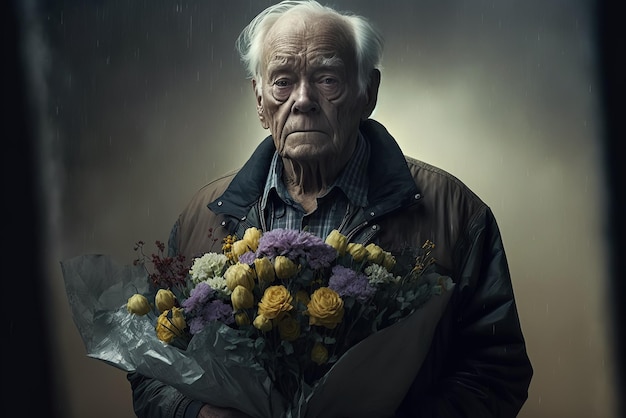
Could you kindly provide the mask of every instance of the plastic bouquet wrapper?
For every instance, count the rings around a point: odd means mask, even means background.
[[[68,299],[75,323],[83,340],[88,355],[127,372],[136,372],[172,386],[188,397],[218,406],[235,408],[255,417],[391,417],[405,396],[429,349],[435,329],[449,301],[454,285],[449,277],[434,273],[430,250],[435,246],[428,241],[403,269],[397,257],[372,244],[365,246],[350,243],[335,230],[324,241],[306,232],[279,230],[264,232],[251,227],[241,239],[231,236],[224,240],[221,252],[209,253],[195,259],[187,266],[182,258],[152,255],[153,272],[143,262],[122,266],[106,255],[83,255],[61,262]]]

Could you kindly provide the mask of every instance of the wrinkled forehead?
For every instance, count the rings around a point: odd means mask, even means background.
[[[338,16],[327,13],[308,14],[293,12],[281,16],[268,31],[264,40],[262,73],[271,67],[289,65],[300,65],[304,63],[316,65],[342,65],[350,69],[355,69],[356,57],[353,35],[349,26]]]

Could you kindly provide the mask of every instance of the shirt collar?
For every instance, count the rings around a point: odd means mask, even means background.
[[[351,203],[359,207],[364,207],[368,205],[368,201],[367,194],[369,185],[367,175],[367,170],[370,154],[370,148],[368,143],[359,131],[357,142],[352,156],[344,169],[329,190],[330,191],[337,187],[343,192]],[[276,151],[272,159],[261,201],[262,208],[265,209],[269,198],[270,193],[273,189],[284,200],[287,195],[287,191],[282,181],[283,162]]]

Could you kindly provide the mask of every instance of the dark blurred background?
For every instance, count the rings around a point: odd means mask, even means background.
[[[5,3],[2,26],[4,34],[3,120],[6,128],[3,175],[10,239],[4,245],[9,248],[9,337],[5,341],[2,371],[11,371],[10,390],[3,392],[3,404],[22,411],[9,416],[133,417],[130,390],[123,371],[86,357],[65,297],[59,261],[85,253],[111,253],[123,263],[132,262],[134,241],[165,240],[174,220],[193,192],[214,177],[241,164],[265,135],[255,118],[253,93],[233,47],[237,34],[254,15],[273,2],[245,0],[198,1],[26,0]],[[492,207],[499,221],[512,272],[520,315],[535,373],[522,417],[618,417],[623,392],[623,336],[618,318],[623,318],[623,257],[624,239],[623,164],[616,149],[625,132],[616,119],[624,92],[623,31],[614,2],[570,1],[336,1],[327,4],[371,17],[386,36],[386,48],[380,97],[374,117],[386,125],[407,154],[444,168],[464,181]],[[16,403],[17,394],[25,395],[26,401]]]

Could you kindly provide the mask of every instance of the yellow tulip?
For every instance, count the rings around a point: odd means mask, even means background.
[[[145,315],[151,311],[151,307],[146,297],[140,294],[133,294],[127,301],[126,307],[128,312],[134,314],[141,316]]]
[[[275,257],[274,264],[274,269],[277,277],[282,280],[291,278],[297,274],[299,270],[299,266],[291,260],[285,256],[279,256],[281,255]]]
[[[226,284],[229,290],[233,291],[237,285],[241,285],[251,291],[254,287],[254,271],[249,265],[240,263],[236,263],[228,268],[224,274],[224,277],[226,281]]]
[[[326,243],[336,249],[339,256],[343,256],[345,254],[348,244],[348,240],[346,236],[342,234],[336,229],[331,231],[331,233],[327,237],[325,241]]]
[[[361,262],[369,257],[369,252],[366,247],[359,243],[349,243],[347,247],[347,251],[352,257],[356,262]]]
[[[243,311],[235,314],[234,316],[236,324],[241,327],[241,326],[245,326],[250,325],[250,319],[248,315],[245,311]]]
[[[268,318],[262,315],[258,315],[253,322],[253,326],[263,332],[267,332],[271,330],[273,326],[272,321]]]
[[[175,302],[176,298],[174,294],[171,290],[167,289],[159,289],[155,297],[155,302],[156,306],[160,313],[171,309],[175,306]]]
[[[231,300],[232,304],[234,310],[247,309],[251,309],[254,305],[254,297],[251,291],[241,285],[237,285],[232,292],[231,296]]]
[[[254,260],[254,266],[256,273],[259,282],[272,283],[275,279],[275,275],[274,268],[270,259],[266,257],[261,257],[263,258],[258,258]]]
[[[372,263],[381,265],[384,259],[384,253],[383,249],[375,244],[371,243],[366,246],[366,249],[369,251],[368,260]]]
[[[234,260],[238,261],[239,257],[250,250],[246,242],[241,240],[236,240],[232,245],[231,250],[231,254]]]
[[[242,239],[247,245],[251,251],[255,251],[258,249],[259,241],[262,235],[262,232],[259,228],[251,227],[246,230]]]

